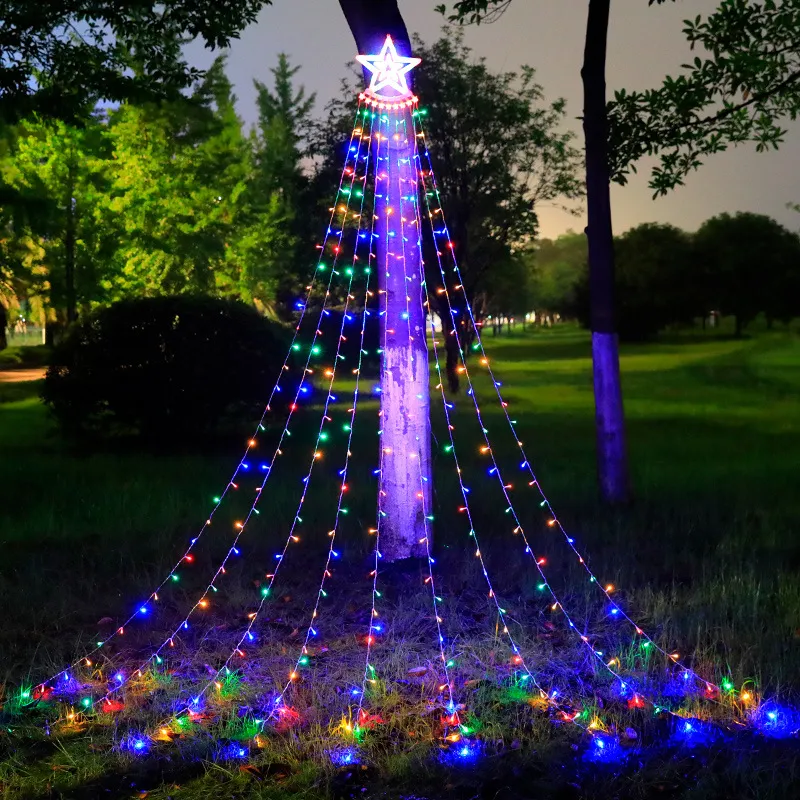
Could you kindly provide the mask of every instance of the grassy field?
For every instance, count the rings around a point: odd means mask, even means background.
[[[614,583],[640,623],[668,650],[678,649],[701,674],[794,702],[800,685],[800,499],[800,336],[789,331],[762,332],[740,341],[720,335],[680,336],[644,346],[623,347],[622,367],[635,502],[625,510],[607,511],[596,500],[589,340],[585,333],[567,327],[489,338],[490,354],[538,477],[562,520],[603,580]],[[57,438],[33,384],[0,384],[0,553],[0,685],[38,679],[60,669],[94,639],[101,616],[119,620],[163,577],[208,513],[212,497],[224,487],[239,455],[235,446],[180,442],[168,453],[74,451]],[[570,735],[531,721],[496,698],[479,697],[467,703],[481,708],[490,755],[465,778],[441,764],[429,766],[430,748],[400,748],[385,740],[372,745],[370,767],[345,779],[341,768],[318,767],[325,726],[309,731],[304,744],[276,744],[254,773],[202,760],[201,767],[157,768],[138,783],[156,797],[349,795],[368,785],[371,796],[401,796],[410,784],[427,797],[474,795],[476,785],[488,792],[499,772],[517,776],[484,796],[527,797],[534,772],[541,797],[785,797],[800,768],[792,750],[727,745],[719,752],[631,769],[584,771],[568,781],[557,767],[575,758]],[[492,579],[519,618],[533,621],[527,643],[541,667],[557,676],[587,668],[573,645],[546,626],[558,623],[535,590],[538,579],[513,538],[498,487],[487,471],[469,401],[454,397],[459,454]],[[85,725],[49,749],[40,741],[21,745],[25,725],[9,718],[0,737],[0,787],[14,796],[133,796],[127,776],[138,768],[98,750],[111,733]],[[437,408],[436,504],[437,588],[444,599],[444,622],[481,655],[462,667],[465,678],[485,677],[500,645],[464,524],[441,417]],[[341,660],[319,668],[329,689],[305,704],[336,707],[334,684],[344,686],[364,659],[340,643],[353,640],[369,608],[369,542],[364,532],[374,518],[375,401],[365,401],[354,436],[350,513],[341,534],[342,565],[336,574],[338,612],[328,611]],[[335,474],[343,458],[344,436],[330,443],[303,512],[303,544],[285,568],[269,640],[285,657],[313,604],[335,497]],[[309,408],[293,428],[282,471],[275,474],[262,501],[269,511],[241,541],[248,558],[233,568],[218,605],[243,613],[252,604],[253,582],[271,565],[292,519],[317,420]],[[625,635],[598,621],[597,599],[559,539],[542,526],[541,509],[518,468],[513,442],[476,363],[478,395],[504,473],[513,477],[515,502],[550,564],[549,578],[585,626],[599,629],[618,650],[627,647]],[[374,662],[389,675],[433,660],[437,651],[430,625],[422,623],[431,601],[410,577],[387,582],[386,614],[396,630]],[[210,532],[197,559],[197,581],[191,575],[169,601],[175,619],[228,545],[230,527]],[[343,385],[333,420],[345,421],[350,384]],[[157,639],[161,627],[134,640],[131,651]],[[226,512],[233,521],[242,508],[238,498]],[[217,625],[230,623],[231,613],[220,610]]]

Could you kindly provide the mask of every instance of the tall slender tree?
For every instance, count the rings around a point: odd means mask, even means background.
[[[404,215],[403,203],[409,185],[417,187],[416,138],[410,108],[383,111],[378,117],[384,152],[376,154],[382,179],[376,178],[376,229],[379,245],[377,264],[381,310],[383,360],[381,370],[381,447],[379,491],[379,507],[381,511],[381,554],[386,561],[394,562],[425,555],[431,544],[431,534],[427,519],[432,509],[432,475],[430,433],[430,397],[425,314],[422,299],[424,277],[420,251],[411,237],[407,248],[401,223]],[[361,55],[380,53],[389,35],[400,57],[411,57],[411,41],[395,0],[339,0]]]
[[[6,186],[17,190],[21,213],[17,215],[14,234],[24,240],[38,243],[39,257],[30,248],[26,260],[32,272],[37,273],[39,288],[58,322],[68,324],[76,321],[80,306],[86,307],[97,298],[100,277],[108,251],[109,239],[99,220],[98,212],[108,187],[104,170],[108,154],[104,127],[97,118],[86,117],[80,129],[62,122],[31,120],[19,126],[5,172]],[[32,206],[26,201],[29,196],[40,198],[39,213],[31,213]]]
[[[273,221],[272,231],[280,238],[280,242],[273,238],[272,245],[280,244],[281,269],[274,272],[278,295],[285,300],[293,298],[298,288],[306,283],[313,264],[308,254],[314,252],[310,244],[317,234],[316,217],[313,213],[314,199],[309,178],[303,167],[303,160],[308,154],[308,142],[316,94],[307,94],[303,85],[297,86],[295,79],[300,67],[291,65],[286,54],[280,53],[276,67],[272,68],[273,82],[271,87],[259,81],[254,81],[257,94],[258,123],[251,136],[254,162],[254,171],[249,196],[253,208]]]
[[[627,465],[622,397],[617,350],[614,296],[614,255],[609,196],[611,178],[623,184],[635,161],[645,155],[661,155],[661,164],[652,170],[651,187],[660,195],[680,184],[710,154],[744,142],[753,142],[760,151],[781,144],[784,133],[777,121],[800,114],[800,0],[754,3],[744,0],[721,0],[718,10],[705,19],[701,15],[686,24],[685,33],[690,45],[705,48],[708,58],[698,57],[677,80],[669,76],[658,90],[628,93],[618,90],[613,103],[606,102],[605,68],[610,0],[589,0],[583,70],[589,255],[599,482],[602,496],[610,502],[626,501],[630,492]],[[494,21],[508,9],[514,0],[455,0],[450,19],[460,22]],[[668,0],[648,0],[648,5],[663,4]],[[438,4],[437,9],[447,14],[447,4]]]

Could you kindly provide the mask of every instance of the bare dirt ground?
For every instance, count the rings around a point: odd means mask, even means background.
[[[46,371],[44,368],[28,368],[24,369],[0,370],[0,383],[11,383],[28,382],[43,379]]]

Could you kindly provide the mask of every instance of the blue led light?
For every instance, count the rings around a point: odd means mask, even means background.
[[[482,753],[481,743],[477,741],[471,741],[463,740],[453,747],[446,750],[442,750],[440,754],[440,761],[443,763],[453,767],[461,767],[470,765],[479,759]]]
[[[691,748],[709,746],[721,738],[723,734],[716,726],[698,719],[677,719],[670,739],[671,742],[685,748]]]
[[[338,748],[328,752],[328,756],[333,764],[339,766],[346,766],[359,763],[359,758],[357,750],[353,748]]]
[[[618,738],[606,734],[598,733],[593,735],[591,743],[583,755],[583,759],[591,763],[600,764],[615,764],[624,762],[628,756],[628,752],[623,748]]]
[[[800,732],[800,712],[795,709],[781,705],[773,701],[768,701],[763,704],[750,715],[750,720],[761,734],[770,738],[779,739],[788,738]]]

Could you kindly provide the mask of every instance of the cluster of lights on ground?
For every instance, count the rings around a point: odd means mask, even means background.
[[[370,286],[375,268],[403,270],[407,310],[383,321],[384,336],[405,326],[411,339],[410,303],[432,308],[424,275],[406,275],[406,247],[417,248],[421,260],[423,219],[430,224],[441,283],[436,291],[438,302],[446,302],[452,327],[437,334],[429,313],[431,351],[448,433],[444,451],[450,455],[461,495],[458,511],[466,517],[469,535],[488,593],[509,646],[518,681],[558,721],[580,727],[588,736],[587,760],[614,764],[629,753],[597,717],[548,686],[527,666],[523,653],[507,624],[507,612],[496,594],[482,553],[456,446],[455,427],[443,384],[439,336],[456,336],[459,324],[452,294],[464,291],[453,243],[446,225],[422,123],[425,114],[409,90],[405,77],[420,60],[400,57],[388,36],[380,55],[358,57],[372,75],[371,87],[361,95],[331,218],[305,299],[297,302],[299,319],[283,364],[262,415],[226,487],[216,498],[204,524],[164,579],[117,630],[68,667],[32,689],[23,687],[18,698],[21,705],[53,700],[69,703],[62,722],[68,724],[89,715],[115,713],[124,707],[117,698],[124,688],[164,664],[178,637],[211,602],[231,560],[240,555],[240,540],[254,515],[287,438],[295,412],[320,374],[326,390],[318,430],[291,526],[248,621],[226,660],[195,695],[159,724],[121,740],[120,748],[134,754],[146,754],[155,740],[170,740],[201,715],[205,695],[233,690],[247,650],[257,636],[256,625],[291,546],[300,542],[301,510],[329,438],[329,405],[338,399],[332,390],[344,359],[341,351],[346,325],[360,318],[358,362],[350,371],[357,377],[345,425],[346,457],[336,472],[340,482],[326,558],[312,612],[293,668],[256,725],[255,739],[271,721],[290,726],[298,714],[290,705],[292,687],[309,661],[309,643],[320,634],[319,622],[332,562],[340,556],[335,544],[341,518],[347,514],[348,473],[359,394],[368,315],[376,313],[367,306],[377,290]],[[133,669],[113,671],[101,697],[86,691],[98,682],[80,680],[81,673],[94,670],[96,654],[137,621],[155,613],[161,596],[194,561],[193,551],[242,475],[259,472],[261,479],[248,513],[234,526],[232,543],[204,590],[171,633]],[[786,737],[800,729],[800,713],[758,697],[752,688],[737,689],[727,677],[717,684],[700,676],[683,663],[679,654],[664,649],[644,632],[614,598],[614,587],[599,580],[561,523],[534,472],[480,338],[480,326],[472,319],[476,337],[472,348],[495,390],[497,402],[516,443],[529,488],[537,493],[547,527],[558,532],[607,606],[608,616],[630,625],[643,651],[661,654],[685,697],[726,704],[735,720],[769,736]],[[537,555],[521,522],[493,449],[463,349],[459,348],[459,366],[484,439],[480,452],[487,461],[487,476],[501,486],[510,535],[539,577],[538,587],[580,645],[612,679],[619,695],[632,708],[647,708],[673,718],[672,735],[688,747],[711,743],[723,736],[720,728],[663,706],[642,682],[623,676],[621,662],[598,649],[591,631],[580,631],[548,581],[546,558]],[[358,762],[357,742],[380,720],[379,709],[369,708],[370,689],[378,670],[372,659],[373,645],[384,631],[380,608],[380,537],[385,514],[379,492],[375,527],[368,530],[374,540],[370,620],[364,635],[366,655],[361,680],[347,691],[351,703],[338,731],[355,742],[330,750],[331,761],[342,766]],[[429,567],[424,582],[431,595],[432,619],[443,678],[439,687],[445,760],[452,763],[472,762],[480,756],[483,745],[464,721],[464,708],[455,697],[454,660],[449,657],[444,601],[436,587],[428,535],[423,538]],[[272,402],[299,356],[300,379],[272,457],[254,459]],[[325,357],[318,343],[337,281],[344,283],[345,299],[337,347],[328,368],[311,367],[316,357]],[[410,186],[390,186],[382,164],[392,157],[388,142],[403,136],[412,144]],[[310,345],[299,338],[318,284],[323,285],[322,301]],[[381,215],[396,215],[398,236],[381,244],[375,231],[375,219]],[[434,517],[426,504],[421,465],[419,496],[427,529]],[[225,758],[247,758],[250,747],[238,744],[226,747]],[[351,259],[344,264],[344,234],[356,227]],[[366,207],[369,175],[374,175],[374,213]],[[353,295],[355,281],[364,276],[363,298]],[[471,317],[469,302],[457,304]],[[380,473],[384,452],[382,447],[376,474]]]

